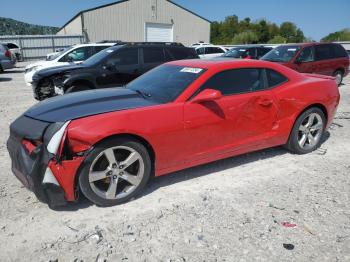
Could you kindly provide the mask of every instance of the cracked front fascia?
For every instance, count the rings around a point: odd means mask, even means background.
[[[67,201],[75,201],[76,199],[75,188],[75,179],[79,168],[82,162],[84,161],[85,157],[77,157],[72,160],[67,160],[59,162],[57,162],[54,160],[50,160],[48,166],[49,167],[56,178],[58,182],[63,189],[65,193],[65,197]]]

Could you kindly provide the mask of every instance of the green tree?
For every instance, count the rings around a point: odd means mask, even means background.
[[[287,39],[279,35],[274,36],[272,39],[271,38],[268,42],[268,43],[273,44],[282,44],[287,42]]]
[[[345,29],[331,33],[323,38],[322,37],[321,41],[325,41],[329,42],[334,41],[350,41],[350,28],[347,28]]]
[[[247,31],[236,34],[232,40],[232,44],[250,44],[257,43],[258,41],[258,37],[256,33],[252,31]]]

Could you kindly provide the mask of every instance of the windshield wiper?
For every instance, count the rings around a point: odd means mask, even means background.
[[[142,97],[146,99],[151,97],[152,95],[148,93],[145,93],[139,90],[133,90],[136,92],[142,96]]]

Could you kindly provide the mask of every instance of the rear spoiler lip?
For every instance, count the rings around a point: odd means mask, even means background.
[[[322,75],[318,74],[304,73],[302,74],[307,77],[311,77],[325,79],[332,80],[336,80],[336,78],[332,76]]]

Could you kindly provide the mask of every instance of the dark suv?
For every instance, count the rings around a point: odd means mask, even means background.
[[[248,45],[244,46],[241,46],[235,47],[231,49],[220,57],[231,58],[235,58],[240,59],[238,58],[245,59],[259,59],[271,50],[272,50],[272,47],[259,46],[253,45]]]
[[[38,100],[43,100],[49,97],[68,93],[100,88],[119,87],[125,85],[139,76],[159,65],[168,61],[199,58],[194,49],[185,47],[181,44],[177,43],[119,43],[114,46],[99,52],[82,63],[78,65],[63,66],[44,69],[37,72],[33,77],[33,87],[34,97]]]
[[[340,85],[344,76],[346,76],[349,72],[349,57],[342,45],[335,43],[305,43],[301,44],[289,44],[280,46],[272,50],[260,59],[262,60],[280,63],[297,71],[303,73],[313,73],[334,76],[338,85]]]

